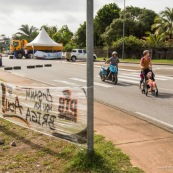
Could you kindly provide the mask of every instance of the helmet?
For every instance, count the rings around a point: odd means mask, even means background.
[[[112,55],[116,54],[117,56],[117,52],[115,50],[114,52],[113,50]]]

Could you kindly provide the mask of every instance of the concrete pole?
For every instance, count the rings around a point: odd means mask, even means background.
[[[122,59],[124,59],[124,43],[125,29],[125,0],[124,1],[124,9],[123,22],[123,37],[122,50]]]
[[[86,38],[87,56],[87,148],[89,153],[92,153],[94,150],[94,116],[93,112],[94,108],[94,103],[93,99],[94,95],[93,76],[93,0],[87,0],[87,7],[86,32]]]

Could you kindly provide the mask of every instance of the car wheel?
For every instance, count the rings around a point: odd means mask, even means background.
[[[72,62],[75,62],[76,61],[76,57],[74,56],[71,57]]]

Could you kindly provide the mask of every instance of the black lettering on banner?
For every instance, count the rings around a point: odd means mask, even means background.
[[[45,123],[46,125],[47,126],[49,114],[44,114],[43,119],[44,121],[42,123],[42,127]]]
[[[42,100],[44,99],[49,102],[53,102],[53,98],[50,93],[49,89],[46,90],[46,93],[43,93],[43,92],[39,90],[38,91],[36,90],[34,91],[30,89],[26,91],[26,100],[29,98],[35,100],[43,101]]]
[[[30,111],[29,107],[27,110],[26,117],[26,121],[28,121],[28,116],[30,119],[29,120],[31,121]]]
[[[48,125],[51,130],[55,130],[54,122],[56,118],[56,116],[48,114],[44,114],[43,119],[44,121],[42,122],[42,126],[45,124],[47,127]]]
[[[43,104],[43,110],[47,112],[52,111],[52,105],[48,104]]]
[[[46,114],[45,113],[41,119],[41,115],[43,115],[39,112],[36,112],[33,110],[30,111],[29,107],[27,110],[26,116],[26,120],[27,122],[29,121],[35,123],[36,123],[41,126],[48,126],[51,130],[55,130],[55,123],[54,125],[56,117],[55,115]]]
[[[32,110],[31,112],[32,114],[32,120],[31,121],[35,123],[37,123],[37,113],[36,112]]]
[[[5,113],[6,111],[6,86],[2,83],[1,82],[2,92],[2,112]]]
[[[49,124],[49,128],[52,130],[55,130],[54,122],[56,118],[56,116],[52,115],[51,114],[48,124]]]
[[[19,109],[21,115],[22,115],[22,111],[23,107],[20,105],[19,100],[17,95],[15,98],[15,115],[16,113],[16,109]]]
[[[41,110],[41,108],[42,102],[40,100],[39,102],[35,102],[34,107],[34,109]]]
[[[37,112],[37,116],[38,114],[37,118],[37,122],[40,126],[41,124],[41,112]]]
[[[2,89],[2,112],[4,113],[8,112],[8,111],[16,114],[17,109],[19,109],[20,114],[22,115],[22,111],[23,107],[21,106],[19,101],[18,96],[16,96],[14,102],[8,100],[6,96],[7,88],[5,84],[4,86],[3,82],[1,85]],[[12,90],[10,90],[10,93],[12,93]],[[9,86],[8,89],[10,88]]]

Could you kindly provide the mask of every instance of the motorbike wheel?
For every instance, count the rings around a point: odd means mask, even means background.
[[[105,76],[102,75],[101,78],[102,81],[105,81]]]
[[[118,81],[118,77],[116,75],[113,80],[113,84],[116,85]]]

